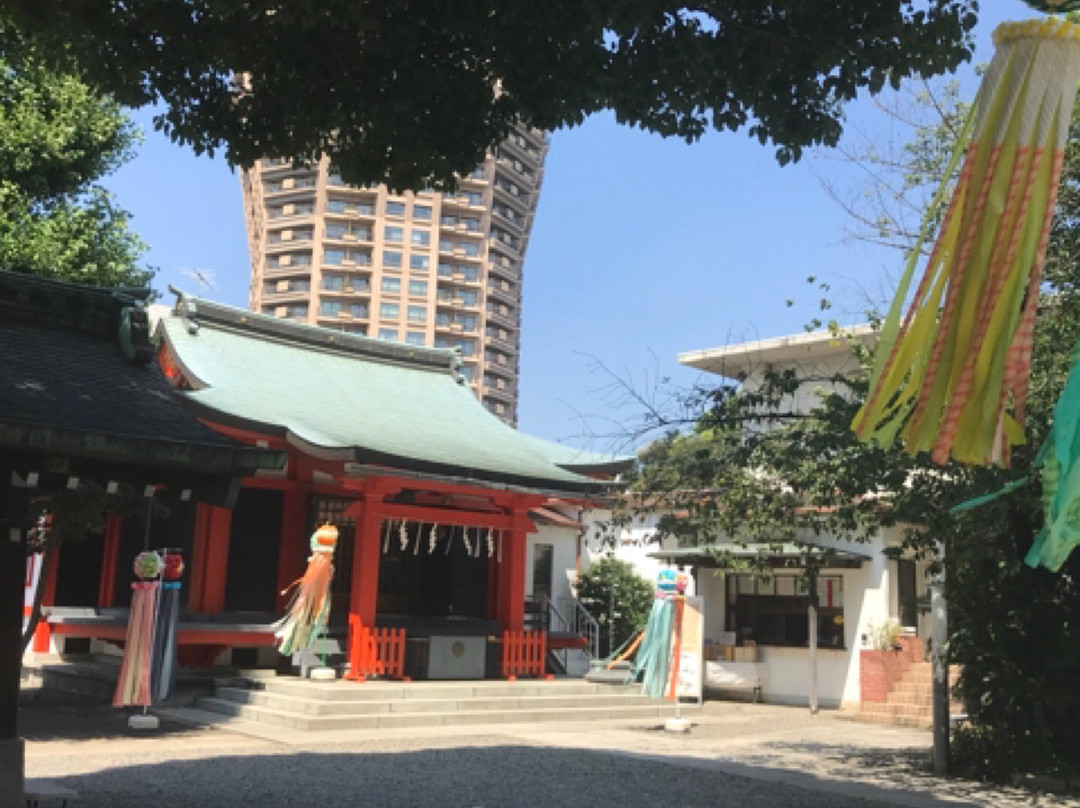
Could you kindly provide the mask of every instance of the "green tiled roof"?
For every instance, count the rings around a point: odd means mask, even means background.
[[[181,394],[212,420],[283,436],[314,456],[484,482],[567,491],[597,491],[604,485],[582,473],[616,472],[629,466],[631,459],[580,451],[523,434],[499,421],[482,406],[456,371],[460,358],[454,351],[392,343],[277,319],[181,295],[172,314],[162,320],[161,331],[195,389]]]

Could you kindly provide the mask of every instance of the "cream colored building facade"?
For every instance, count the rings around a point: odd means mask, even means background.
[[[541,131],[519,127],[450,194],[430,191],[393,193],[385,186],[359,188],[348,186],[332,173],[327,159],[306,168],[282,160],[264,160],[240,176],[252,266],[249,309],[338,330],[419,345],[458,348],[462,356],[461,372],[489,410],[510,424],[516,424],[517,408],[523,264],[542,180],[548,140]]]

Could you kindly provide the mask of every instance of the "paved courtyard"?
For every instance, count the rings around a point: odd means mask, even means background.
[[[127,729],[123,712],[75,700],[54,700],[23,709],[28,777],[46,777],[79,792],[76,808],[168,806],[172,808],[229,808],[233,806],[384,806],[516,808],[594,806],[653,808],[660,806],[793,806],[797,808],[870,808],[874,806],[1080,806],[1080,800],[932,778],[926,772],[930,735],[925,732],[854,723],[829,712],[813,717],[804,709],[710,701],[693,719],[695,727],[688,735],[673,735],[642,721],[490,726],[305,734],[232,720],[212,727],[190,725],[190,711],[169,710],[159,732],[139,734]]]

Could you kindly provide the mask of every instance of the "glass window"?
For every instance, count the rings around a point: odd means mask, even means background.
[[[455,244],[452,240],[442,239],[439,242],[439,250],[445,252],[450,252],[454,250]]]
[[[334,301],[322,301],[319,306],[319,314],[322,316],[337,316],[342,307],[340,302]]]
[[[411,322],[425,322],[427,318],[427,310],[426,306],[409,305],[407,313],[408,319]]]
[[[472,242],[464,242],[459,244],[467,256],[474,257],[479,256],[479,244]]]
[[[476,317],[469,315],[459,315],[455,320],[460,323],[465,331],[471,332],[476,330]]]
[[[429,268],[429,257],[424,255],[410,255],[410,259],[409,263],[410,269],[420,271],[427,271]]]
[[[428,282],[419,280],[410,280],[408,289],[411,296],[426,296],[428,291]]]
[[[346,255],[346,251],[339,249],[325,249],[323,257],[323,263],[331,265],[339,265],[344,262]]]
[[[406,342],[413,345],[422,346],[425,344],[425,333],[410,331],[406,333]]]
[[[463,356],[470,357],[474,355],[475,351],[475,342],[467,340],[461,340],[456,343],[456,347],[460,350]]]
[[[398,251],[384,250],[382,259],[384,267],[391,268],[401,268],[402,264],[402,253]]]
[[[368,307],[364,304],[350,304],[348,308],[350,315],[355,318],[362,319],[368,318]]]
[[[413,245],[424,246],[430,245],[430,231],[421,229],[412,229],[410,236],[410,240]]]
[[[439,277],[450,277],[453,275],[454,269],[453,265],[439,263],[437,269],[437,273]]]
[[[360,215],[373,216],[375,212],[375,208],[373,204],[369,203],[359,203],[355,205],[355,211]]]
[[[327,211],[333,213],[345,213],[347,209],[347,203],[343,200],[329,199],[327,203]]]
[[[476,291],[462,290],[458,290],[458,297],[462,300],[465,305],[472,306],[477,305],[478,295]]]
[[[400,293],[401,289],[401,279],[396,277],[384,277],[381,281],[381,289],[383,292],[394,293]]]
[[[476,282],[479,278],[479,272],[478,268],[470,266],[463,266],[459,268],[464,276],[465,280],[471,282]]]
[[[398,319],[400,316],[400,306],[395,303],[381,303],[379,313],[381,318],[388,319]]]
[[[294,253],[290,255],[290,265],[297,266],[309,266],[311,263],[311,255],[308,253]]]
[[[405,216],[405,203],[393,201],[387,201],[386,206],[386,215],[393,216]]]
[[[443,214],[440,219],[441,225],[451,227],[456,225],[457,219],[454,215]]]
[[[437,312],[435,320],[437,326],[443,326],[445,327],[451,325],[451,316],[449,313],[441,312]]]
[[[463,195],[470,206],[481,206],[483,203],[483,198],[481,193],[477,192],[465,192]]]
[[[380,328],[378,334],[378,338],[381,340],[396,341],[398,337],[398,329]]]
[[[308,306],[305,304],[286,306],[284,316],[289,319],[306,320],[308,313]]]
[[[336,222],[328,222],[326,225],[326,238],[339,239],[346,235],[348,228],[344,223]]]
[[[414,204],[413,209],[413,218],[417,220],[430,220],[432,217],[432,207],[425,205]]]
[[[805,589],[805,580],[802,576],[781,575],[761,581],[750,575],[734,575],[727,578],[727,630],[736,632],[739,642],[749,639],[765,645],[805,646],[808,642],[807,609],[809,604]],[[818,579],[818,639],[823,647],[844,648],[843,577],[838,575],[820,575]]]
[[[350,253],[350,257],[355,264],[362,266],[371,266],[372,260],[370,251],[364,250],[352,250]]]
[[[404,228],[397,226],[386,226],[384,229],[384,239],[389,242],[399,243],[403,241],[404,237]]]
[[[463,217],[461,221],[465,224],[468,231],[477,232],[480,230],[480,219],[473,217]]]
[[[322,278],[322,289],[330,291],[341,291],[344,287],[344,277],[337,275],[324,275]]]
[[[472,382],[475,374],[474,368],[470,366],[464,366],[464,365],[459,368],[459,371],[463,378],[468,382]]]

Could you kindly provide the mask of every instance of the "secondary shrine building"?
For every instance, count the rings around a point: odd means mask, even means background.
[[[536,515],[552,499],[583,505],[603,494],[615,474],[629,466],[631,460],[583,452],[522,434],[498,420],[481,405],[458,372],[459,356],[453,351],[392,343],[273,318],[183,295],[157,326],[159,368],[187,410],[218,433],[244,445],[284,454],[285,466],[244,477],[228,508],[162,489],[150,520],[110,517],[103,538],[63,547],[56,562],[44,574],[46,615],[34,648],[44,652],[58,643],[117,642],[124,637],[132,560],[150,527],[151,546],[183,548],[187,561],[180,639],[182,665],[267,664],[274,658],[272,621],[284,612],[289,587],[305,570],[310,533],[326,521],[339,527],[330,635],[347,659],[351,678],[379,675],[445,678],[473,678],[542,672],[545,635],[526,630],[526,548]]]

